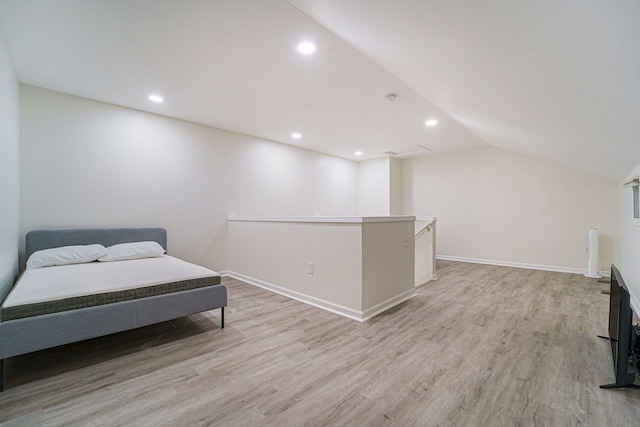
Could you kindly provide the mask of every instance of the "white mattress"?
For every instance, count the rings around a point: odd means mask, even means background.
[[[9,307],[102,293],[127,290],[136,288],[199,278],[219,276],[216,272],[181,260],[167,255],[157,257],[133,260],[109,262],[98,262],[41,268],[25,271],[6,299],[2,307]]]

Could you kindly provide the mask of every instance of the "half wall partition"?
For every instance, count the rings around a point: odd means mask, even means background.
[[[355,320],[364,321],[415,296],[415,216],[387,216],[379,217],[229,217],[229,241],[228,250],[229,270],[227,275]]]

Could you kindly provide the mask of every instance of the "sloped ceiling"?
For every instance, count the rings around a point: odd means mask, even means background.
[[[188,0],[174,1],[134,0],[0,0],[0,20],[20,82],[53,90],[213,126],[355,160],[379,157],[390,151],[404,157],[489,144],[618,181],[640,162],[640,2],[633,0],[538,0],[468,1],[442,0]],[[311,56],[300,55],[295,46],[305,40],[314,42],[318,50]],[[150,93],[162,93],[166,102],[158,105],[147,101]],[[431,129],[423,125],[431,117],[440,123]],[[384,102],[388,93],[398,94],[395,102]],[[290,133],[301,132],[302,138],[294,141]]]

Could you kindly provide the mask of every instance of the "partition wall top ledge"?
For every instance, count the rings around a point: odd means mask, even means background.
[[[251,216],[230,216],[227,220],[232,221],[259,222],[288,222],[311,223],[366,223],[416,221],[416,216],[376,216],[354,217],[334,217],[330,216],[304,217],[299,217],[275,216],[271,217]]]

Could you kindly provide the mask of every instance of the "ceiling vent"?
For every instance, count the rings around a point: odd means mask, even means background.
[[[412,148],[408,148],[403,150],[399,150],[399,152],[389,151],[384,152],[386,155],[400,158],[404,158],[416,156],[423,154],[432,150],[426,146],[420,145],[415,146],[418,149]]]

